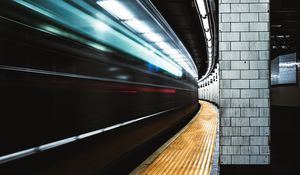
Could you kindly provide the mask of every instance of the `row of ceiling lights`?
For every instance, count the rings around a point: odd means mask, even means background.
[[[196,0],[196,2],[200,19],[205,36],[206,40],[206,44],[208,60],[208,67],[206,73],[199,81],[201,81],[206,77],[208,76],[212,67],[213,53],[213,36],[212,27],[210,24],[209,16],[208,14],[208,10],[207,1],[205,0]]]
[[[182,54],[180,50],[174,48],[170,43],[165,41],[164,37],[159,33],[154,32],[154,31],[147,23],[147,21],[143,20],[137,19],[136,14],[130,11],[130,9],[120,2],[116,0],[99,0],[101,1],[97,1],[97,4],[101,6],[101,7],[121,21],[121,22],[141,36],[150,42],[154,43],[157,47],[170,57],[181,67],[194,77],[197,78],[198,74],[196,69],[191,61]]]
[[[198,83],[198,84],[200,88],[205,87],[209,85],[214,82],[217,82],[218,80],[218,70],[217,72],[218,68],[218,64],[217,63],[215,70],[217,71],[212,72],[209,76],[202,81]]]

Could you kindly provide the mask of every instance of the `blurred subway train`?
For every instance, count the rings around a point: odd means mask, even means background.
[[[141,37],[128,27],[115,19],[113,15],[106,11],[100,1],[88,0],[80,1],[72,0],[68,1],[10,0],[1,0],[0,5],[0,73],[1,122],[0,133],[1,137],[0,156],[0,174],[95,174],[122,173],[130,170],[130,160],[136,158],[136,162],[144,160],[143,154],[149,154],[162,143],[172,134],[190,120],[193,115],[199,109],[197,89],[197,79],[170,58],[151,42]]]

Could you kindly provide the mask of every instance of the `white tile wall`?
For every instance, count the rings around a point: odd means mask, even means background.
[[[270,164],[269,138],[270,134],[269,89],[269,39],[270,35],[269,22],[269,0],[219,0],[219,15],[221,19],[219,22],[220,40],[219,44],[220,76],[220,150],[220,155],[221,164]]]

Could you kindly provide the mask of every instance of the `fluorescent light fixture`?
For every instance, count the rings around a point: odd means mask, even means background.
[[[134,30],[139,33],[148,33],[152,31],[150,27],[148,25],[141,21],[136,19],[131,19],[133,20],[128,20],[124,22]]]
[[[212,53],[212,48],[210,48],[212,47],[208,48],[208,53]]]
[[[206,18],[202,18],[202,21],[205,32],[206,31],[210,30],[209,29],[209,20],[207,16]]]
[[[207,41],[207,45],[208,47],[212,47],[212,41]]]
[[[207,40],[211,40],[211,35],[210,31],[206,31],[205,33],[206,37]]]
[[[163,39],[159,34],[153,33],[146,33],[142,35],[150,41],[155,42],[159,42],[163,41]]]
[[[159,48],[164,49],[171,49],[172,48],[168,43],[164,42],[157,42],[155,43]]]
[[[134,17],[134,16],[123,4],[118,1],[112,0],[104,0],[102,1],[97,1],[98,6],[99,5],[107,11],[113,15],[117,17],[122,20],[126,20],[133,19]]]
[[[211,57],[212,57],[212,53],[209,53],[208,56]]]
[[[205,5],[204,0],[197,0],[197,5],[200,13],[202,17],[206,16],[207,14],[206,6]]]

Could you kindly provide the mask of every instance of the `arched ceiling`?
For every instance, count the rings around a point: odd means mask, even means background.
[[[193,59],[198,69],[198,74],[199,78],[206,73],[207,67],[207,60],[205,40],[202,30],[198,14],[193,0],[151,0],[151,1],[172,28],[177,35],[183,43]]]

